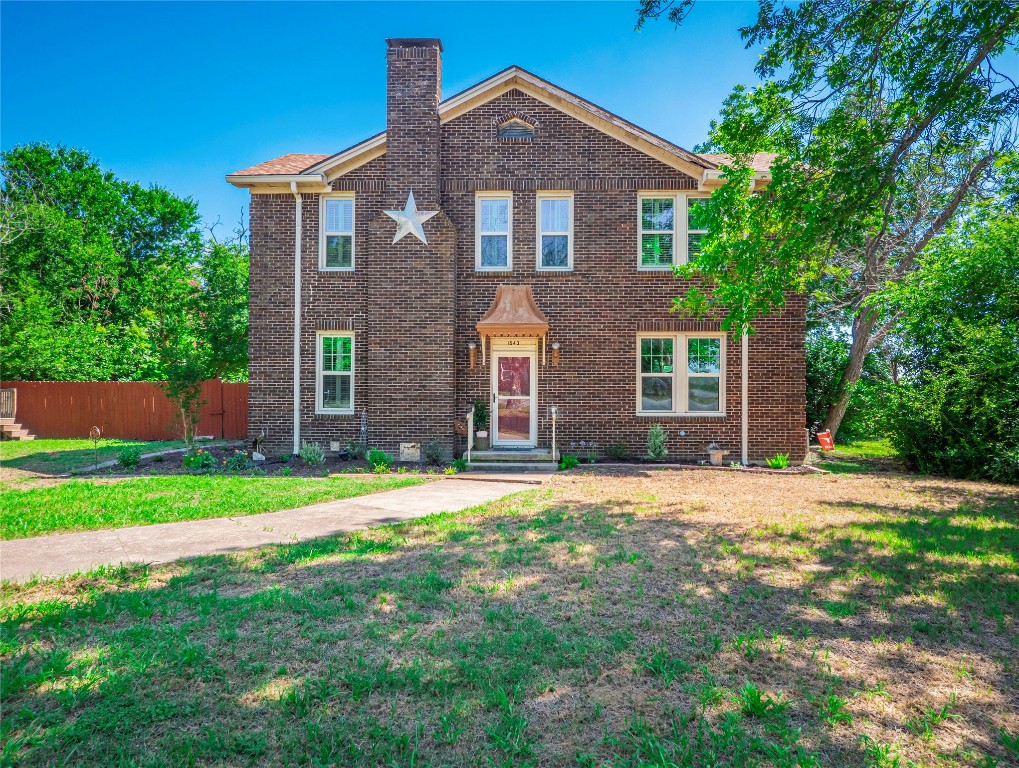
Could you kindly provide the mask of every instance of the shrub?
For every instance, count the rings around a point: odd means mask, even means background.
[[[629,456],[629,452],[627,448],[624,444],[619,443],[607,445],[604,450],[604,451],[607,456],[618,461],[626,460]]]
[[[562,455],[560,460],[559,467],[560,470],[569,470],[579,465],[579,460],[575,457],[571,455]]]
[[[425,444],[422,449],[422,456],[425,463],[431,465],[442,465],[446,463],[449,457],[448,451],[443,443],[437,440],[432,440]]]
[[[668,454],[667,445],[668,435],[660,424],[653,424],[648,428],[647,446],[648,444],[646,458],[651,461],[658,461],[665,458]]]
[[[250,467],[251,463],[247,454],[244,450],[237,449],[228,457],[223,460],[225,470],[233,472],[241,472],[246,470]]]
[[[462,458],[453,460],[451,465],[453,469],[457,472],[465,472],[469,467],[468,463],[465,459]]]
[[[312,466],[320,465],[325,463],[325,452],[321,446],[317,443],[312,443],[302,440],[298,454],[305,463]]]
[[[776,469],[783,469],[788,467],[788,461],[789,455],[780,453],[766,460],[769,467]]]
[[[379,449],[372,449],[368,451],[366,458],[373,471],[379,472],[382,466],[382,472],[387,472],[394,461],[392,456]]]
[[[351,459],[358,460],[365,458],[367,451],[367,447],[365,443],[359,440],[349,439],[346,444],[347,451]]]
[[[121,449],[118,455],[118,461],[121,466],[126,469],[133,469],[139,465],[141,457],[141,449],[137,447],[126,447]]]
[[[922,471],[966,478],[988,478],[1002,482],[1019,482],[1019,323],[1009,323],[1006,327],[970,326],[958,323],[951,349],[942,351],[938,360],[915,381],[895,387],[891,395],[887,414],[891,442],[908,467]]]
[[[204,471],[216,467],[216,459],[205,449],[190,448],[184,456],[182,461],[184,468],[194,471]]]

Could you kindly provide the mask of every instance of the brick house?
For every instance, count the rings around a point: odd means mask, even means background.
[[[434,39],[387,40],[387,130],[333,155],[290,154],[228,175],[228,182],[251,191],[250,354],[249,433],[264,436],[267,451],[290,451],[303,439],[327,445],[358,437],[366,421],[369,444],[394,452],[400,444],[439,440],[454,449],[454,424],[477,398],[489,402],[492,447],[548,449],[554,408],[559,450],[585,453],[580,444],[625,445],[634,455],[645,452],[649,425],[660,422],[667,432],[670,458],[701,459],[712,440],[730,452],[726,459],[758,462],[781,451],[798,463],[806,454],[804,349],[806,300],[793,295],[783,311],[761,319],[749,341],[720,332],[718,319],[687,320],[670,312],[673,298],[689,286],[675,277],[671,266],[697,255],[696,205],[720,183],[719,157],[688,152],[518,67],[511,67],[458,94],[441,99],[441,43]],[[768,183],[766,158],[761,158],[757,184]]]

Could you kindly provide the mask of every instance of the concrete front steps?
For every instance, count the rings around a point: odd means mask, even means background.
[[[547,473],[556,471],[557,465],[552,456],[550,449],[544,448],[524,448],[518,449],[504,448],[482,451],[474,450],[471,454],[470,469],[474,471],[497,472],[526,472],[530,471]]]
[[[7,422],[0,424],[0,431],[5,439],[16,440],[35,440],[35,435],[31,433],[19,423]]]

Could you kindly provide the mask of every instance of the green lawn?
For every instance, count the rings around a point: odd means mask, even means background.
[[[818,466],[837,474],[898,470],[902,469],[894,449],[887,438],[859,440],[851,444],[837,443],[834,451],[822,452],[819,457]]]
[[[760,475],[636,470],[627,473],[584,471],[556,477],[545,487],[475,510],[346,535],[151,568],[136,567],[23,586],[0,585],[0,650],[4,706],[0,762],[29,766],[561,766],[733,768],[741,767],[1004,768],[1019,761],[1019,500],[1014,488],[942,479],[868,475]]]
[[[38,439],[30,441],[0,441],[0,466],[32,472],[48,474],[60,474],[75,469],[94,466],[95,456],[92,440],[84,439]],[[99,463],[117,458],[122,448],[130,446],[142,449],[143,453],[169,448],[185,447],[182,441],[153,441],[102,439],[97,446]]]
[[[22,489],[0,488],[0,539],[22,538],[47,533],[89,530],[268,512],[418,484],[420,479],[397,477],[337,477],[318,479],[286,478],[259,478],[219,475],[202,476],[165,476],[105,482],[70,480],[58,484]]]

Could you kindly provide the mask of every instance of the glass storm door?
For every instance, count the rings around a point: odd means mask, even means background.
[[[536,379],[536,350],[523,350],[519,351],[495,351],[492,369],[493,415],[493,428],[492,441],[493,445],[508,447],[534,447],[536,443],[536,405],[535,401]]]

